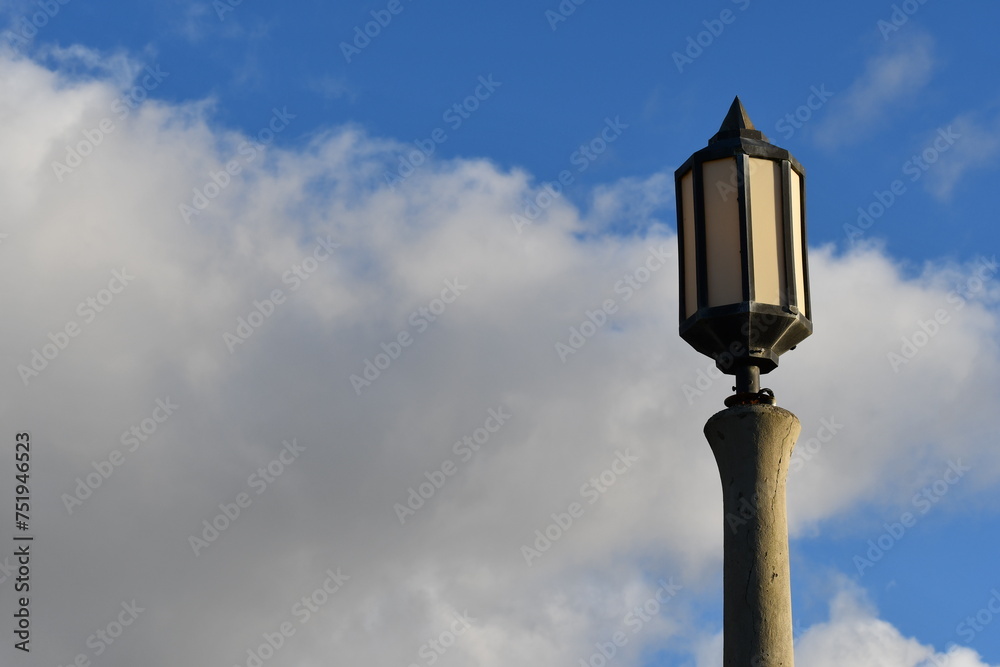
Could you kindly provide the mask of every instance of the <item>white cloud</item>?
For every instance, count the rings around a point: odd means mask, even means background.
[[[840,578],[834,585],[835,591],[829,605],[829,619],[812,625],[795,638],[795,662],[806,667],[840,667],[844,665],[855,667],[991,667],[972,649],[954,644],[939,652],[933,647],[906,636],[890,623],[880,618],[877,610],[868,599],[864,591],[848,579]],[[706,635],[698,642],[695,654],[697,667],[717,667],[723,662],[723,633],[719,632],[712,635]]]
[[[868,60],[862,73],[844,93],[835,95],[828,104],[828,108],[816,130],[817,142],[828,147],[847,145],[862,140],[874,130],[885,123],[892,113],[901,112],[901,107],[927,84],[934,69],[934,42],[930,36],[915,29],[910,30],[882,46],[882,51]]]
[[[952,647],[946,652],[940,653],[912,638],[904,637],[897,628],[877,617],[877,612],[865,599],[862,591],[845,582],[831,603],[829,621],[812,626],[796,642],[796,662],[811,667],[839,667],[844,664],[862,667],[989,667],[973,650],[963,647]]]
[[[927,187],[935,197],[943,201],[949,200],[954,189],[970,171],[995,166],[1000,145],[1000,116],[988,117],[983,114],[970,113],[961,115],[945,125],[958,137],[953,146],[938,154],[932,150],[936,136],[928,142],[927,154],[938,162],[927,170]]]
[[[110,112],[118,82],[71,83],[28,61],[0,60],[0,142],[9,148],[0,175],[0,193],[7,209],[0,271],[6,290],[2,419],[14,429],[30,429],[37,444],[39,554],[38,623],[51,630],[37,648],[38,661],[63,665],[90,649],[85,640],[134,598],[146,611],[100,659],[107,665],[239,664],[286,620],[296,629],[268,665],[318,664],[333,653],[345,664],[410,664],[466,610],[475,620],[437,664],[573,664],[619,630],[628,633],[620,664],[638,665],[642,647],[693,648],[691,610],[720,562],[722,538],[717,473],[700,428],[728,392],[720,380],[689,405],[683,390],[707,364],[677,337],[676,266],[671,255],[677,240],[654,217],[670,182],[658,177],[597,191],[594,216],[648,215],[645,237],[579,237],[594,226],[563,198],[518,235],[510,218],[532,194],[525,173],[504,173],[484,160],[425,165],[393,192],[381,185],[402,146],[346,127],[328,130],[303,150],[241,148],[247,138],[212,125],[205,105],[147,104],[122,119]],[[885,256],[869,248],[842,257],[820,248],[812,254],[816,335],[786,359],[771,384],[811,434],[830,413],[845,424],[842,436],[819,452],[793,479],[792,529],[812,526],[863,501],[900,502],[947,457],[962,456],[978,463],[964,494],[1000,479],[997,449],[976,434],[992,426],[988,402],[999,377],[996,302],[971,301],[897,374],[885,355],[937,308],[948,307],[947,290],[929,277],[907,280]],[[243,492],[252,501],[197,558],[188,542]],[[339,566],[351,579],[302,625],[292,610]],[[116,449],[125,459],[71,515],[63,500]],[[61,182],[53,170],[109,113],[115,126]],[[637,630],[627,622],[630,610],[655,597],[661,576],[685,587]],[[610,299],[616,310],[564,363],[555,349]],[[149,420],[165,396],[181,406],[132,452],[121,443],[122,433]],[[268,466],[292,437],[307,449],[257,493]],[[425,482],[439,486],[402,526],[394,508]],[[527,566],[521,546],[535,544],[537,530],[561,535]],[[25,386],[16,367],[31,364],[33,350],[46,351],[45,368]],[[197,190],[211,200],[187,225],[178,210]],[[909,407],[926,398],[926,386],[940,387],[937,413],[915,415]],[[230,354],[222,333],[235,333],[242,317],[254,332]],[[358,396],[349,377],[365,373],[366,359],[383,367]],[[489,410],[512,415],[483,441]],[[341,244],[316,264],[317,238]],[[618,474],[606,473],[620,454],[638,461]],[[467,285],[450,304],[439,298],[449,283]],[[928,458],[899,467],[916,441]],[[123,290],[111,277],[124,270],[134,277]],[[567,525],[571,502],[583,510]],[[62,339],[70,321],[80,330]],[[890,467],[898,483],[884,486]]]
[[[644,179],[626,178],[612,184],[595,187],[588,218],[588,225],[596,231],[606,232],[612,229],[627,232],[649,233],[651,227],[662,234],[664,228],[670,227],[665,221],[656,217],[657,212],[663,215],[668,212],[672,215],[674,203],[673,173],[665,171],[656,173]]]

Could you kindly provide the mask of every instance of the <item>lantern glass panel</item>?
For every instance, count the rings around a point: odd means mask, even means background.
[[[684,245],[685,289],[685,318],[691,317],[698,309],[697,286],[697,264],[694,215],[694,202],[693,173],[689,171],[681,177],[682,211],[682,218]]]
[[[801,187],[801,176],[792,168],[790,172],[791,210],[791,223],[794,270],[796,299],[794,304],[789,304],[794,306],[808,318],[812,315],[805,312],[805,292],[803,258],[803,251]]]
[[[783,199],[781,187],[781,163],[772,160],[749,157],[750,219],[753,249],[754,285],[754,302],[783,306],[788,300],[782,296],[787,292],[785,285]]]
[[[704,162],[703,166],[704,202],[706,233],[706,250],[708,285],[708,307],[715,307],[743,302],[742,277],[743,260],[741,256],[739,203],[737,194],[731,185],[737,170],[735,157]]]

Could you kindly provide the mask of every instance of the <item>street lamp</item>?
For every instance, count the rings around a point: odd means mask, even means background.
[[[735,394],[725,400],[727,408],[709,418],[704,431],[715,456],[722,482],[725,531],[724,548],[724,667],[790,667],[794,664],[786,505],[786,480],[791,452],[802,427],[794,414],[775,405],[772,392],[759,389],[759,375],[776,369],[779,357],[811,334],[812,327],[806,247],[804,173],[802,166],[785,150],[773,145],[754,127],[737,96],[720,128],[706,147],[693,154],[675,173],[680,267],[680,335],[698,351],[714,358],[721,372],[736,376]]]
[[[768,373],[778,365],[778,357],[812,333],[805,226],[805,172],[788,151],[768,143],[766,137],[754,127],[737,96],[719,130],[706,147],[693,154],[675,173],[680,267],[680,335],[699,352],[715,358],[718,369],[736,377],[736,393],[745,400],[759,392],[759,373]]]

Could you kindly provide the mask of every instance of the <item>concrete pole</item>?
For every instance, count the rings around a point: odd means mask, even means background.
[[[729,407],[709,418],[704,430],[716,458],[722,482],[725,517],[724,566],[724,667],[792,667],[794,663],[786,504],[786,479],[792,449],[801,429],[798,419],[790,412],[774,405],[754,404]]]

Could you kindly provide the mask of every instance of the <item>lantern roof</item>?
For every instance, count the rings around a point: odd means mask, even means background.
[[[740,99],[736,96],[718,132],[709,140],[709,145],[726,139],[739,138],[749,138],[768,142],[767,137],[760,131],[756,129]]]

